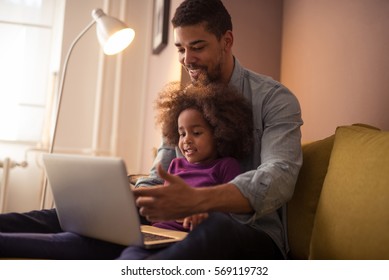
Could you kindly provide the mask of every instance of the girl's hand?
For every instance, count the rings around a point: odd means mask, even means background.
[[[191,216],[187,217],[183,220],[183,227],[189,229],[191,231],[197,226],[204,220],[207,218],[208,218],[208,213],[201,213],[199,214],[195,214]]]

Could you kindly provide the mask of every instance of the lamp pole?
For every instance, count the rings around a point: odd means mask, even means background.
[[[75,46],[78,42],[93,25],[97,23],[97,34],[100,44],[109,46],[109,50],[104,46],[104,52],[110,55],[120,52],[128,46],[132,41],[136,33],[122,22],[115,18],[107,16],[101,9],[94,9],[92,13],[93,20],[84,28],[74,40],[70,46],[65,59],[61,76],[57,104],[55,111],[54,122],[50,136],[49,154],[53,153],[56,139],[59,118],[61,107],[65,81],[69,60]],[[42,210],[45,206],[47,191],[48,181],[47,177],[45,176],[41,197],[41,208]],[[114,45],[110,40],[115,37]],[[118,40],[118,34],[120,34],[120,40]]]

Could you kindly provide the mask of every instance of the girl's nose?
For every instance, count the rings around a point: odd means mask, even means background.
[[[184,138],[184,143],[187,144],[193,143],[192,142],[192,141],[191,137],[187,136]]]

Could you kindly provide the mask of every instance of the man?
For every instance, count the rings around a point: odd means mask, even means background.
[[[136,186],[149,186],[161,183],[165,180],[171,184],[167,187],[155,186],[151,188],[138,188],[134,190],[136,201],[142,215],[151,221],[180,219],[197,213],[210,213],[209,218],[200,223],[188,236],[185,240],[168,248],[152,254],[138,248],[126,248],[120,258],[133,258],[144,257],[162,259],[277,259],[287,258],[286,222],[284,208],[285,204],[292,196],[298,173],[302,163],[300,127],[302,123],[299,103],[290,91],[276,81],[243,68],[232,54],[233,38],[231,18],[220,0],[185,0],[177,9],[172,20],[175,42],[179,55],[179,61],[188,72],[193,84],[218,82],[225,83],[238,88],[252,104],[254,114],[255,140],[252,156],[241,163],[246,172],[229,183],[210,188],[191,188],[180,179],[165,172],[171,160],[180,154],[173,148],[163,144],[159,149],[150,178],[139,180]],[[162,166],[157,169],[159,161]]]
[[[159,149],[156,161],[161,163],[161,167],[157,168],[157,164],[152,168],[150,178],[138,181],[137,186],[154,186],[149,188],[138,188],[134,190],[140,213],[151,221],[180,219],[196,214],[208,213],[208,217],[196,226],[184,240],[161,250],[146,250],[140,247],[125,247],[65,232],[60,227],[55,209],[0,215],[0,257],[56,258],[61,259],[107,259],[111,258],[132,259],[279,259],[287,258],[286,222],[284,208],[285,204],[292,196],[296,179],[302,163],[300,127],[302,123],[299,103],[293,94],[278,82],[243,68],[232,54],[233,38],[231,18],[220,0],[185,0],[177,9],[172,21],[180,62],[187,69],[193,83],[227,83],[237,88],[252,103],[254,124],[254,143],[252,155],[241,162],[244,172],[229,183],[209,188],[192,188],[184,183],[181,179],[165,172],[171,160],[178,155],[174,148],[163,144]],[[165,187],[159,186],[165,179],[170,185]]]

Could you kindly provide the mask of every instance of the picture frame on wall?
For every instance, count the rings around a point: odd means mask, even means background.
[[[152,54],[159,54],[166,46],[168,42],[169,17],[170,4],[170,0],[154,0],[153,22],[152,43]]]

